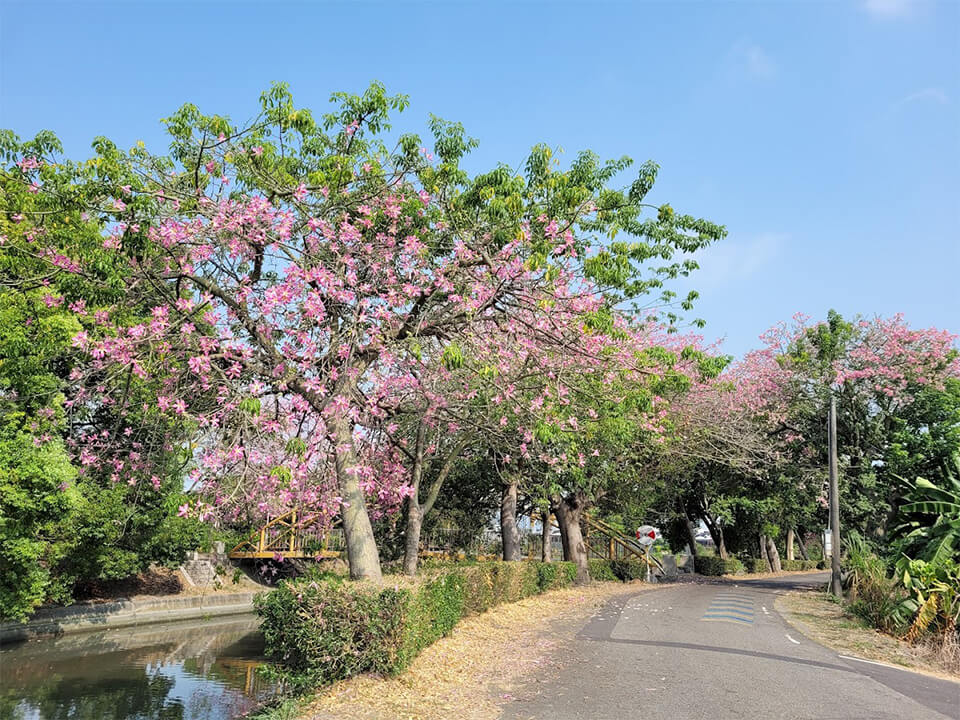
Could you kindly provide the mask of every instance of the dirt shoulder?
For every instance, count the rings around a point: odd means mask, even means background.
[[[302,720],[386,720],[390,718],[409,720],[486,720],[499,715],[500,706],[512,699],[511,693],[530,673],[541,672],[563,654],[557,650],[572,641],[586,620],[609,601],[619,597],[656,590],[659,586],[643,584],[596,583],[587,587],[559,590],[498,607],[486,613],[463,620],[450,635],[424,650],[407,671],[395,678],[364,676],[340,682],[300,707],[298,717]]]
[[[775,602],[775,608],[787,621],[808,637],[843,654],[905,668],[943,679],[960,681],[960,667],[955,663],[947,664],[936,651],[928,647],[912,645],[867,626],[856,617],[846,612],[842,606],[822,593],[808,592],[791,592],[778,597]]]

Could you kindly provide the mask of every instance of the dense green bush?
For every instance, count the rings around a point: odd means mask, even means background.
[[[781,566],[784,571],[800,571],[817,569],[819,565],[819,562],[815,560],[781,560]]]
[[[502,603],[515,601],[544,591],[573,584],[577,570],[573,563],[497,562],[448,568],[419,583],[400,580],[394,588],[345,581],[338,577],[306,578],[282,583],[276,590],[256,598],[268,655],[277,663],[276,671],[295,691],[366,672],[393,674],[402,671],[421,650],[448,633],[462,617],[480,613]]]
[[[744,565],[747,573],[763,573],[768,572],[769,569],[766,560],[761,558],[749,558],[744,561]]]
[[[537,569],[539,586],[542,591],[569,586],[572,585],[576,577],[576,564],[569,562],[562,562],[554,563],[541,562],[534,563]]]
[[[741,574],[745,572],[744,564],[737,558],[732,558],[724,560],[717,556],[709,555],[697,555],[695,558],[695,570],[698,574],[712,576],[717,576],[727,574]]]
[[[906,597],[906,593],[888,573],[888,564],[886,560],[875,553],[870,543],[856,532],[851,532],[844,542],[846,551],[844,562],[846,572],[844,576],[844,588],[847,594],[850,610],[873,626],[887,632],[896,632],[901,629],[899,620],[898,607]]]
[[[589,573],[592,580],[601,581],[617,581],[618,579],[614,572],[610,561],[602,558],[593,558],[588,561],[589,565]]]
[[[623,582],[627,582],[646,579],[647,573],[647,568],[644,562],[635,558],[626,558],[611,561],[610,564],[615,578]]]

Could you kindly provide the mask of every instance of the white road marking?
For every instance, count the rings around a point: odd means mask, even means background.
[[[769,615],[769,613],[766,607],[764,606],[762,606],[762,609],[765,615]]]
[[[792,643],[796,644],[800,644],[800,642],[794,639],[788,634],[786,634],[787,639],[791,641]]]
[[[852,656],[838,655],[839,658],[861,662],[876,665],[883,667],[905,671],[910,672],[916,672],[907,668],[885,663],[874,661]]]

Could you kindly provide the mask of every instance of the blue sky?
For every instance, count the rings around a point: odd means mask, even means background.
[[[165,146],[160,120],[185,101],[241,121],[255,113],[258,94],[276,79],[289,81],[298,104],[322,112],[332,90],[360,91],[374,78],[411,97],[411,107],[395,123],[398,129],[419,131],[430,112],[462,123],[481,144],[469,163],[477,171],[501,161],[518,166],[531,145],[543,141],[572,155],[579,149],[661,163],[660,179],[651,199],[727,225],[730,237],[701,257],[702,270],[688,283],[703,294],[694,314],[707,319],[707,337],[725,337],[727,352],[738,354],[756,345],[759,332],[798,311],[822,318],[831,306],[846,314],[904,313],[912,324],[960,331],[960,24],[960,2],[925,0],[855,0],[831,2],[636,2],[626,3],[310,2],[58,2],[0,0],[0,124],[26,137],[43,128],[56,131],[72,157],[86,156],[91,138],[102,133],[127,148],[140,138],[157,151]]]

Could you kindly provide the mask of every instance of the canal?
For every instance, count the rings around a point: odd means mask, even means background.
[[[258,629],[259,619],[253,615],[236,616],[82,633],[19,643],[0,647],[0,720],[228,720],[243,715],[271,696],[274,688],[255,671],[263,662],[263,638]]]

